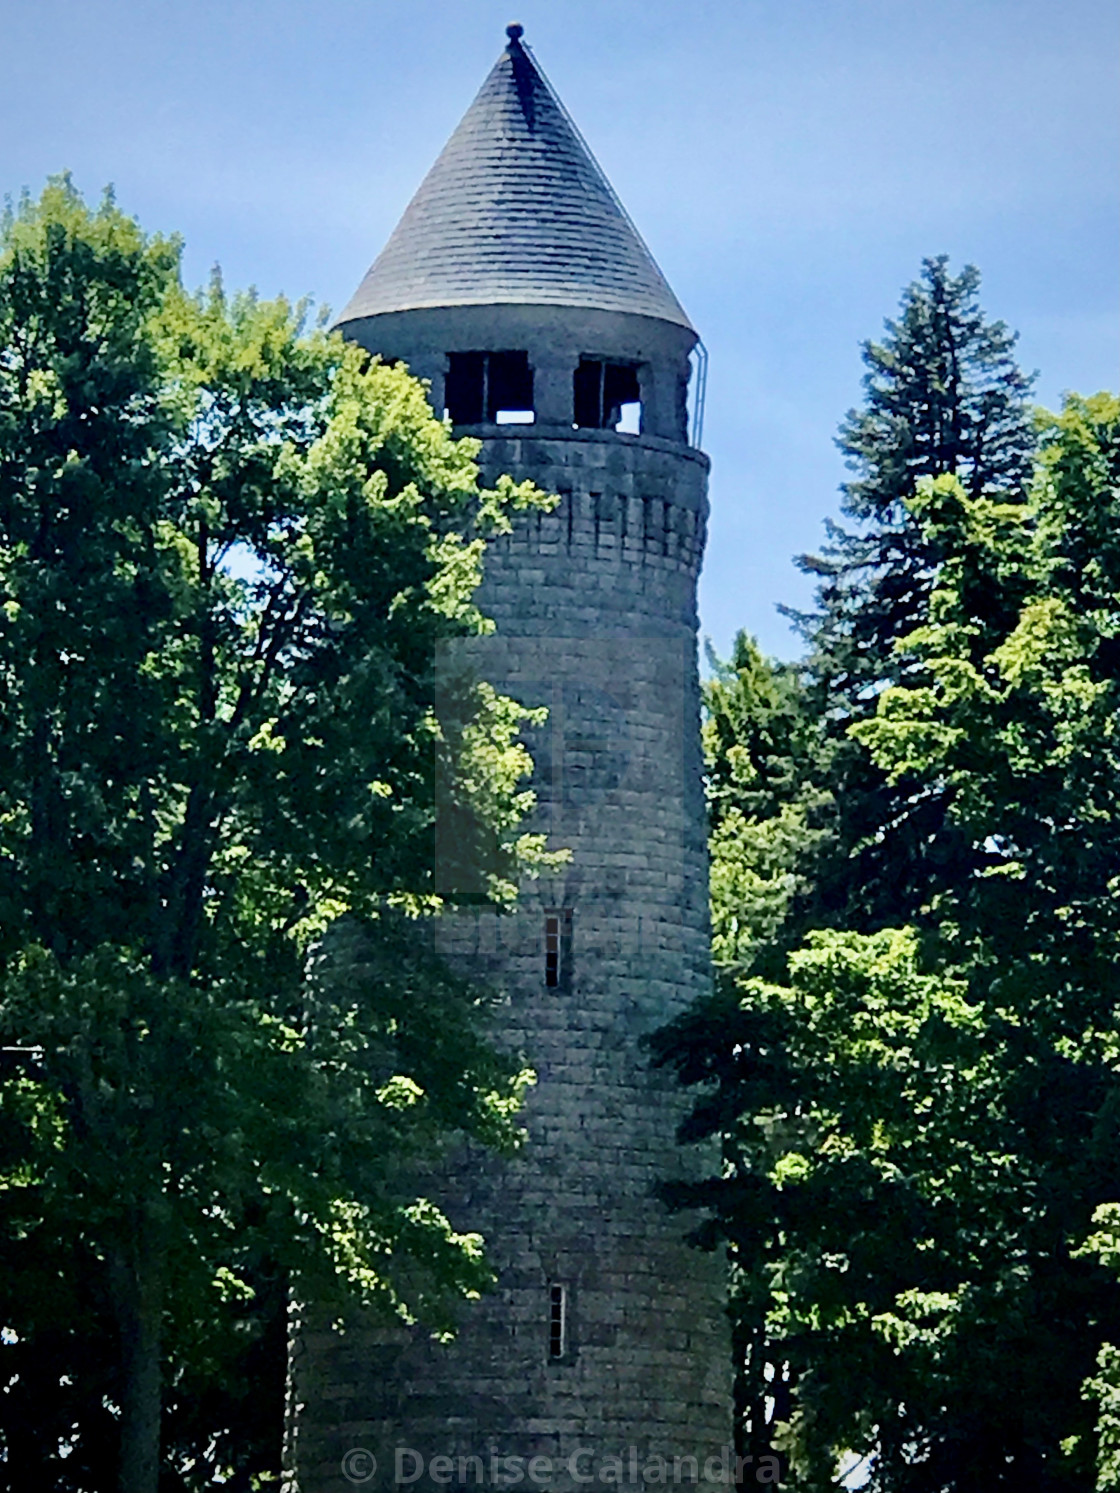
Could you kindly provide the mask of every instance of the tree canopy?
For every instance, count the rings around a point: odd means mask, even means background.
[[[453,440],[414,379],[303,323],[305,308],[225,292],[218,277],[198,296],[181,289],[177,241],[147,235],[108,198],[93,212],[63,178],[5,220],[0,257],[0,1030],[6,1050],[0,1097],[6,1399],[5,1470],[13,1485],[88,1488],[118,1449],[121,1490],[150,1493],[158,1479],[161,1402],[212,1381],[256,1288],[271,1279],[330,1307],[357,1300],[446,1322],[449,1297],[485,1286],[480,1239],[457,1234],[408,1179],[407,1161],[455,1131],[511,1146],[522,1072],[486,1045],[485,999],[440,965],[430,942],[431,917],[440,910],[432,848],[440,797],[486,853],[486,891],[501,903],[544,850],[518,827],[528,805],[520,707],[467,678],[436,701],[435,654],[442,641],[488,629],[473,600],[485,546],[518,508],[545,500],[527,484],[480,490],[473,443]],[[165,1459],[165,1476],[220,1472],[228,1447],[192,1448],[189,1425]],[[115,1351],[82,1357],[76,1342],[108,1324]],[[51,1408],[33,1403],[44,1376],[56,1375]]]
[[[740,1437],[751,1454],[781,1448],[798,1488],[838,1488],[845,1473],[880,1493],[1116,1489],[1119,1309],[1113,1212],[1120,1196],[1116,871],[1120,858],[1116,760],[1120,400],[1072,397],[1026,436],[1021,400],[1027,384],[1005,363],[989,399],[976,379],[959,426],[971,439],[944,453],[922,400],[907,415],[900,397],[920,382],[902,354],[927,327],[939,284],[968,301],[976,282],[932,260],[875,360],[865,412],[848,417],[841,440],[860,443],[866,486],[849,490],[850,511],[906,535],[907,557],[881,550],[870,582],[826,594],[819,640],[843,610],[845,644],[858,637],[864,695],[822,649],[801,665],[772,665],[744,638],[706,690],[717,995],[660,1035],[657,1054],[700,1092],[684,1137],[721,1136],[724,1171],[674,1199],[707,1208],[704,1242],[728,1241],[733,1267]],[[975,344],[1006,360],[1011,340],[1003,330]],[[883,597],[906,597],[887,626]],[[984,410],[997,412],[990,439],[981,439]]]
[[[858,711],[869,687],[896,672],[892,645],[919,624],[939,555],[936,535],[917,522],[911,502],[923,479],[956,475],[970,495],[1021,501],[1032,470],[1035,441],[1029,400],[1035,377],[1023,374],[1014,360],[1015,335],[1001,321],[990,322],[979,303],[980,274],[972,265],[953,276],[945,255],[923,260],[921,276],[904,290],[898,318],[886,321],[884,341],[863,344],[865,404],[847,413],[836,441],[854,475],[842,488],[844,516],[855,526],[828,525],[829,542],[821,556],[802,556],[800,567],[821,578],[816,612],[795,616],[810,646],[813,671],[839,701]]]
[[[905,776],[892,780],[850,736],[849,726],[874,714],[881,689],[905,678],[914,664],[899,643],[924,622],[938,567],[944,557],[939,532],[922,523],[913,505],[921,484],[938,476],[956,475],[971,496],[1009,503],[1025,502],[1037,443],[1029,397],[1034,382],[1014,362],[1015,336],[1001,321],[990,321],[979,302],[980,273],[970,265],[953,275],[945,256],[924,260],[920,277],[903,291],[898,317],[886,321],[884,339],[863,345],[865,403],[845,415],[837,441],[854,475],[842,488],[843,524],[827,523],[828,540],[821,555],[801,557],[800,566],[820,578],[815,611],[793,615],[808,647],[802,679],[813,694],[813,716],[826,728],[840,857],[820,872],[816,893],[825,920],[866,931],[907,920],[927,900],[934,882],[952,873],[963,848],[950,832],[939,795],[922,792]]]

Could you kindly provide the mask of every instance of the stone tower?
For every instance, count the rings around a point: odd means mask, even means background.
[[[691,1163],[673,1137],[683,1103],[665,1075],[650,1071],[641,1040],[704,990],[708,979],[707,866],[699,739],[696,588],[705,534],[708,459],[688,441],[686,397],[697,334],[514,25],[508,45],[338,323],[346,335],[428,380],[435,410],[481,441],[484,477],[509,472],[561,497],[554,512],[530,514],[489,559],[481,602],[498,627],[485,649],[484,673],[524,703],[547,705],[550,719],[532,738],[539,824],[572,858],[558,874],[527,886],[512,917],[481,910],[444,919],[447,952],[504,992],[503,1036],[538,1072],[524,1118],[531,1140],[514,1161],[468,1155],[441,1182],[439,1199],[455,1225],[482,1231],[500,1280],[494,1294],[465,1308],[457,1341],[442,1347],[422,1332],[305,1333],[292,1358],[296,1432],[292,1457],[302,1493],[329,1493],[356,1485],[475,1486],[574,1488],[636,1484],[660,1456],[669,1482],[711,1481],[732,1433],[722,1258],[686,1246],[687,1218],[669,1215],[651,1193]]]

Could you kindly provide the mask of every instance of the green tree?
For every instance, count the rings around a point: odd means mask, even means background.
[[[838,857],[818,878],[819,920],[867,930],[908,921],[939,880],[968,873],[958,862],[967,850],[948,830],[941,796],[903,778],[892,784],[847,731],[850,724],[874,714],[878,692],[912,667],[896,645],[925,619],[931,587],[942,557],[937,538],[913,512],[912,502],[923,480],[955,474],[971,496],[1006,502],[1024,502],[1037,443],[1029,399],[1033,382],[1014,362],[1015,335],[1002,322],[989,320],[979,302],[980,275],[972,265],[953,276],[945,256],[924,260],[920,277],[903,291],[898,319],[887,320],[884,339],[864,344],[864,403],[846,414],[837,441],[853,475],[843,488],[843,524],[831,524],[823,554],[802,557],[799,565],[820,580],[815,611],[794,615],[808,644],[807,679],[832,742],[831,780],[836,805]]]
[[[1120,400],[1100,394],[1087,400],[1074,397],[1043,425],[1045,448],[1026,545],[1022,514],[973,498],[951,480],[929,486],[915,505],[924,523],[953,556],[940,569],[927,624],[906,643],[922,678],[884,693],[875,719],[855,729],[884,770],[944,783],[951,817],[973,849],[977,870],[969,883],[946,884],[935,902],[947,955],[969,969],[972,987],[1002,1024],[1009,1058],[1003,1096],[1019,1154],[1030,1169],[1021,1231],[1037,1292],[1044,1282],[1047,1312],[1082,1329],[1065,1333],[1052,1363],[1062,1383],[1081,1382],[1102,1342],[1116,1341],[1116,1285],[1100,1283],[1074,1245],[1087,1234],[1095,1208],[1120,1196],[1116,1141],[1120,1099],[1116,1076],[1116,1021],[1120,998],[1115,870],[1120,860],[1120,804],[1115,723],[1120,703],[1120,558],[1115,527],[1120,508]],[[1071,1457],[1084,1457],[1092,1433],[1072,1413],[1066,1431]],[[995,608],[991,599],[1010,592],[1018,606]]]
[[[728,1172],[713,1201],[721,1230],[730,1241],[737,1283],[749,1451],[776,1445],[787,1455],[798,1487],[835,1488],[842,1451],[855,1450],[872,1460],[870,1487],[896,1489],[997,1486],[1006,1447],[989,1415],[996,1398],[976,1369],[977,1349],[992,1372],[984,1292],[1006,1283],[1006,1246],[1018,1205],[999,1133],[997,1066],[982,1013],[970,1003],[964,980],[924,971],[914,930],[886,930],[873,935],[816,932],[790,958],[786,985],[749,978],[724,995],[721,1017],[728,1035],[714,1051],[702,1029],[677,1052],[692,1050],[690,1078],[712,1085],[705,1122],[719,1118]],[[975,1422],[971,1445],[939,1444],[930,1407],[949,1398]],[[1015,1487],[1030,1486],[1030,1470],[1018,1462]]]
[[[830,876],[845,847],[843,819],[826,820],[827,837],[785,861],[806,868],[808,887],[781,907],[749,894],[759,846],[778,840],[807,781],[838,796],[846,782],[811,687],[790,764],[768,777],[778,792],[739,800],[750,833],[721,837],[730,783],[759,784],[757,742],[773,741],[773,689],[755,657],[739,674],[738,713],[711,690],[714,915],[721,974],[716,998],[661,1035],[658,1054],[702,1091],[686,1134],[722,1136],[725,1172],[680,1199],[708,1207],[707,1239],[727,1238],[736,1270],[741,1406],[750,1450],[779,1441],[804,1488],[836,1487],[844,1454],[863,1456],[868,1486],[884,1493],[975,1493],[1000,1487],[1054,1492],[1115,1485],[1119,1287],[1093,1224],[1120,1196],[1116,868],[1120,863],[1120,762],[1115,761],[1120,621],[1120,400],[1102,394],[1042,420],[1042,465],[1025,501],[1002,502],[946,475],[919,484],[908,505],[937,561],[920,625],[899,641],[896,684],[880,692],[875,714],[848,727],[890,789],[937,798],[936,833],[952,847],[908,907],[911,926],[867,932],[812,927],[828,908],[811,885],[822,863]]]
[[[716,998],[669,1027],[654,1040],[655,1058],[675,1065],[682,1081],[707,1088],[685,1130],[686,1139],[719,1135],[728,1157],[739,1156],[740,1141],[732,1139],[746,1096],[736,1085],[743,1076],[743,1053],[751,1053],[763,1068],[751,1081],[755,1098],[785,1073],[784,1034],[777,1011],[746,1006],[738,987],[751,979],[781,980],[789,956],[813,921],[820,866],[834,850],[835,810],[827,784],[830,746],[801,667],[766,660],[753,640],[740,632],[727,662],[709,652],[711,676],[702,687]],[[699,1236],[709,1246],[724,1238],[730,1246],[737,1453],[755,1460],[774,1454],[773,1432],[791,1411],[788,1376],[775,1372],[767,1270],[779,1221],[765,1198],[765,1185],[731,1162],[722,1182],[668,1191],[668,1201],[709,1208],[712,1217]]]
[[[784,968],[784,959],[809,915],[822,859],[832,847],[835,807],[827,786],[829,749],[826,733],[813,711],[803,669],[766,660],[753,639],[740,632],[725,663],[709,652],[712,677],[703,685],[704,741],[711,869],[714,961],[720,970],[740,974],[759,973],[760,960],[771,974]]]
[[[1120,1348],[1105,1341],[1097,1355],[1097,1373],[1083,1385],[1083,1397],[1097,1408],[1097,1470],[1096,1493],[1117,1493],[1120,1488]],[[1105,1203],[1094,1210],[1092,1221],[1095,1231],[1075,1253],[1076,1257],[1097,1259],[1114,1274],[1120,1275],[1120,1203]]]
[[[885,340],[863,344],[865,405],[848,411],[836,441],[855,476],[843,486],[843,513],[856,527],[829,526],[830,541],[822,556],[802,556],[801,567],[821,578],[817,611],[797,618],[811,648],[813,673],[856,714],[869,689],[894,676],[893,645],[920,624],[940,556],[933,538],[916,519],[909,505],[923,479],[955,474],[971,495],[1021,502],[1031,473],[1036,443],[1029,400],[1035,378],[1022,374],[1013,357],[1016,338],[1001,321],[989,322],[978,302],[980,275],[972,265],[953,276],[944,255],[923,261],[921,277],[904,290],[898,320],[887,320]]]
[[[180,289],[177,243],[146,236],[108,200],[92,213],[64,178],[5,221],[0,266],[0,1031],[11,1052],[0,1093],[9,1335],[59,1335],[69,1278],[91,1281],[117,1342],[105,1384],[119,1411],[119,1486],[128,1493],[155,1493],[165,1384],[194,1369],[268,1268],[326,1307],[355,1299],[446,1324],[449,1296],[481,1289],[488,1277],[476,1236],[459,1236],[407,1180],[407,1160],[455,1130],[508,1146],[523,1075],[483,1042],[484,999],[441,968],[431,949],[437,790],[488,859],[486,890],[502,902],[544,849],[517,828],[528,803],[518,705],[464,679],[437,717],[435,655],[443,641],[487,629],[472,599],[488,537],[507,528],[509,511],[543,499],[528,485],[479,490],[474,448],[433,419],[419,384],[325,333],[303,334],[300,307]],[[52,1448],[60,1487],[71,1477]]]

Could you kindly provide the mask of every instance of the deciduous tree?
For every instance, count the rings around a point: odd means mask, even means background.
[[[358,1299],[443,1321],[449,1294],[481,1290],[487,1274],[477,1237],[458,1235],[407,1179],[406,1161],[454,1130],[509,1145],[521,1076],[482,1039],[484,999],[442,968],[431,949],[437,773],[459,823],[489,849],[488,893],[502,901],[542,846],[519,832],[527,758],[517,739],[520,707],[466,680],[436,717],[435,653],[440,642],[488,627],[472,600],[486,543],[516,508],[542,499],[528,486],[479,490],[472,444],[453,441],[407,373],[301,324],[301,308],[225,293],[218,279],[198,297],[180,289],[177,243],[145,234],[108,199],[93,213],[63,179],[7,219],[0,256],[0,1025],[11,1059],[2,1085],[7,1334],[66,1343],[51,1295],[65,1308],[68,1276],[91,1284],[116,1336],[104,1394],[118,1409],[122,1493],[155,1493],[163,1390],[251,1292],[254,1274],[270,1268],[325,1306]],[[86,1448],[51,1447],[52,1469],[12,1470],[20,1432],[8,1441],[8,1474],[66,1487]]]

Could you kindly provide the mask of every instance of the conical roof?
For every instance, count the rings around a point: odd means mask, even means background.
[[[339,319],[340,324],[375,315],[425,307],[502,304],[543,304],[635,313],[692,328],[687,317],[600,168],[521,37],[521,27],[510,26],[510,42],[409,205],[394,232]]]

